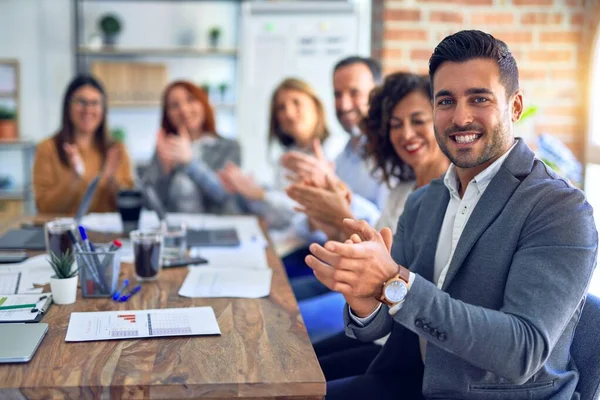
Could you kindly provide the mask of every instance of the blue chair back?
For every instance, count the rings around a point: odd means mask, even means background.
[[[571,347],[571,353],[580,374],[579,381],[575,391],[580,392],[581,400],[596,400],[600,399],[600,298],[588,293],[579,322],[576,328],[573,341]]]

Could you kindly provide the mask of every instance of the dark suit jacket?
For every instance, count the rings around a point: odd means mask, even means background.
[[[432,283],[437,240],[449,200],[449,193],[442,180],[435,181],[411,195],[400,219],[392,250],[394,260],[414,272],[416,277],[400,311],[392,319],[385,305],[368,325],[360,327],[349,318],[347,306],[345,313],[347,335],[371,342],[391,331],[391,336],[367,373],[394,374],[419,362],[417,334],[428,341],[424,370],[423,393],[427,398],[498,399],[564,399],[579,398],[574,392],[578,379],[578,373],[570,355],[570,345],[597,256],[598,239],[591,208],[581,191],[571,186],[541,162],[520,139],[478,202],[458,242],[442,291]]]

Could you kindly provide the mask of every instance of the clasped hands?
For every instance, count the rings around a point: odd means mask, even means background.
[[[166,174],[168,174],[178,166],[187,164],[192,161],[193,156],[192,149],[192,141],[191,136],[183,124],[178,130],[177,135],[169,134],[162,129],[157,133],[157,155]]]
[[[369,315],[379,304],[378,299],[382,296],[383,283],[397,274],[399,267],[391,256],[392,234],[390,228],[383,228],[380,232],[369,226],[366,221],[349,219],[344,219],[343,223],[347,232],[353,232],[345,242],[331,241],[326,242],[324,246],[314,243],[309,246],[311,254],[307,256],[305,260],[308,266],[312,268],[317,279],[331,290],[342,293],[352,310],[359,316]]]
[[[319,141],[315,140],[312,145],[313,155],[292,151],[285,154],[281,160],[282,165],[291,172],[290,178],[296,181],[286,189],[287,195],[300,205],[296,210],[306,214],[309,219],[311,229],[324,231],[330,239],[338,239],[342,240],[349,236],[344,235],[342,222],[344,218],[353,218],[350,206],[352,194],[341,180],[335,174],[332,164],[326,160]]]

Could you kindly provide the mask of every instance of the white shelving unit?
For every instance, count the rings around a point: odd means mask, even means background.
[[[74,35],[73,51],[75,55],[75,70],[80,73],[89,72],[91,63],[95,61],[110,62],[157,63],[166,65],[169,82],[181,79],[188,80],[200,86],[209,84],[211,103],[215,111],[218,133],[225,137],[236,138],[236,105],[238,94],[237,70],[238,60],[238,29],[242,0],[73,0],[74,20]],[[141,164],[148,160],[154,149],[154,138],[160,122],[160,98],[141,101],[121,101],[109,98],[109,126],[123,128],[127,136],[126,145],[135,162]],[[100,34],[97,24],[102,16],[109,13],[117,16],[121,22],[122,28],[118,43],[112,48],[94,46],[91,37]],[[212,26],[220,26],[222,33],[219,45],[211,48],[208,38],[208,32]],[[226,95],[222,96],[218,88],[224,82],[228,87]]]

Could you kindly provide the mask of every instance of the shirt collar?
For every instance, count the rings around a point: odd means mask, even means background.
[[[472,179],[469,183],[474,183],[477,189],[480,194],[484,191],[495,176],[506,159],[515,147],[518,141],[516,139],[510,149]],[[451,163],[444,177],[444,183],[450,192],[450,195],[459,196],[459,180],[456,173],[456,169],[455,165]]]

